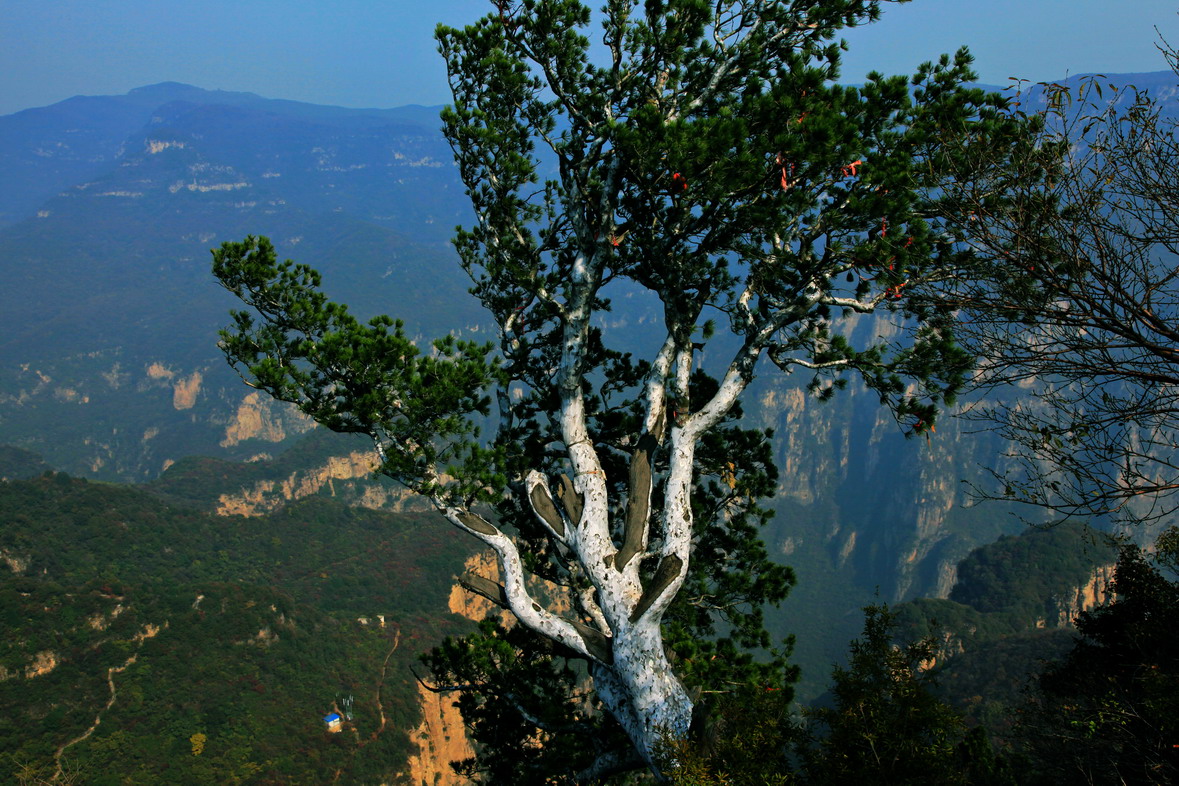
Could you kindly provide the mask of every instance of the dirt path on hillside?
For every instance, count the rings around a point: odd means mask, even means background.
[[[120,673],[136,662],[138,652],[129,657],[121,666],[108,668],[107,680],[110,692],[110,696],[105,706],[98,712],[92,725],[82,734],[74,739],[67,742],[57,748],[54,757],[56,768],[50,782],[57,782],[63,775],[62,757],[66,749],[88,738],[96,730],[100,723],[102,714],[111,708],[116,701],[117,693],[114,677],[115,674]]]
[[[376,699],[380,716],[380,724],[377,731],[372,735],[374,740],[383,732],[387,725],[387,719],[383,711],[382,692],[389,660],[398,648],[400,639],[400,627],[396,632],[394,642],[391,649],[387,654],[382,666],[381,676],[377,688]]]

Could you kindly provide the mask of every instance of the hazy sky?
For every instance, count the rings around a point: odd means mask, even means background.
[[[53,103],[74,95],[116,94],[160,81],[178,81],[206,88],[253,92],[268,97],[356,107],[389,107],[413,103],[432,105],[448,101],[443,69],[431,35],[436,22],[458,25],[474,20],[490,7],[488,0],[61,0],[0,0],[0,114]],[[844,80],[857,83],[870,70],[906,74],[922,61],[967,44],[976,55],[976,67],[985,83],[1004,84],[1009,76],[1043,80],[1090,72],[1119,73],[1162,70],[1167,67],[1155,48],[1157,29],[1179,46],[1179,0],[919,0],[905,5],[886,7],[881,23],[846,33],[852,47],[845,61]]]

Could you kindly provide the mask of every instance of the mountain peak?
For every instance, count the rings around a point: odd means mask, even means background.
[[[171,81],[167,81],[128,90],[127,96],[139,99],[148,99],[154,102],[165,103],[175,101],[197,101],[204,103],[211,101],[233,103],[265,100],[256,94],[249,92],[210,90],[188,84]]]
[[[145,94],[161,92],[186,91],[199,91],[204,92],[203,88],[200,88],[189,84],[172,81],[165,81],[159,83],[143,86],[130,90],[128,94]]]

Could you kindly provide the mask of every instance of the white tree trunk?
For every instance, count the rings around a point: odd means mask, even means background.
[[[691,721],[693,706],[685,688],[675,675],[666,655],[659,626],[646,622],[614,637],[614,662],[610,665],[596,664],[592,672],[596,692],[607,708],[628,734],[638,751],[652,768],[658,769],[659,742],[666,737],[678,738],[686,735]]]

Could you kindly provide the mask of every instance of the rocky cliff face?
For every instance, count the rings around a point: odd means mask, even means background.
[[[408,509],[423,510],[427,505],[404,489],[361,482],[371,479],[376,464],[375,457],[371,452],[354,451],[345,455],[328,457],[323,463],[293,471],[280,480],[268,479],[260,480],[238,491],[220,494],[215,511],[220,515],[257,516],[272,512],[291,502],[321,493],[364,507],[392,512],[401,512]]]
[[[746,405],[746,425],[775,430],[775,460],[780,470],[778,495],[772,503],[777,515],[765,537],[773,553],[795,569],[799,581],[788,600],[769,617],[776,634],[797,634],[796,659],[803,668],[802,698],[810,698],[823,690],[832,663],[842,659],[848,642],[858,634],[863,620],[858,610],[869,603],[896,603],[915,597],[947,597],[956,580],[956,565],[972,548],[1023,528],[1022,523],[1001,505],[976,505],[971,498],[969,482],[986,483],[982,467],[993,466],[1003,451],[994,438],[948,413],[927,436],[907,438],[875,394],[854,383],[823,404],[804,389],[811,377],[790,378],[768,369],[754,384],[754,405]],[[877,319],[856,329],[864,333],[890,337],[896,329]]]
[[[772,534],[788,563],[816,559],[862,587],[878,587],[883,598],[893,602],[917,596],[946,597],[955,581],[955,565],[971,548],[1022,526],[999,508],[975,509],[964,480],[979,479],[980,468],[1001,452],[991,435],[970,433],[965,424],[951,416],[940,419],[935,433],[908,439],[871,392],[851,386],[826,404],[816,401],[794,379],[772,378],[761,381],[757,406],[750,408],[746,420],[776,430],[776,459],[780,469],[779,496],[774,502],[780,513]]]
[[[407,764],[408,781],[416,786],[458,786],[470,782],[456,773],[449,763],[473,757],[474,751],[467,736],[461,715],[454,703],[452,696],[432,692],[419,685],[420,703],[423,719],[419,727],[411,732],[410,739],[418,748],[417,754],[411,756]]]
[[[1037,621],[1037,628],[1074,628],[1074,622],[1081,613],[1102,606],[1113,599],[1113,594],[1109,588],[1114,576],[1114,564],[1097,567],[1088,581],[1076,587],[1069,592],[1055,598],[1056,613]]]
[[[25,445],[47,458],[54,467],[75,474],[111,480],[149,480],[185,456],[200,453],[245,460],[279,450],[276,446],[308,432],[315,424],[296,410],[242,386],[239,378],[214,358],[195,364],[164,360],[158,352],[131,368],[118,349],[64,359],[43,358],[12,369],[0,368],[0,439]]]
[[[410,758],[407,766],[410,782],[424,786],[457,786],[468,782],[455,773],[449,763],[473,757],[474,751],[460,712],[454,704],[454,695],[432,692],[419,684],[419,697],[423,720],[411,734],[411,739],[418,747],[418,753]],[[465,590],[456,584],[451,591],[448,603],[450,611],[474,622],[482,621],[495,607],[491,602],[480,596]],[[464,571],[498,581],[498,569],[493,555],[481,553],[472,556],[464,566]]]

